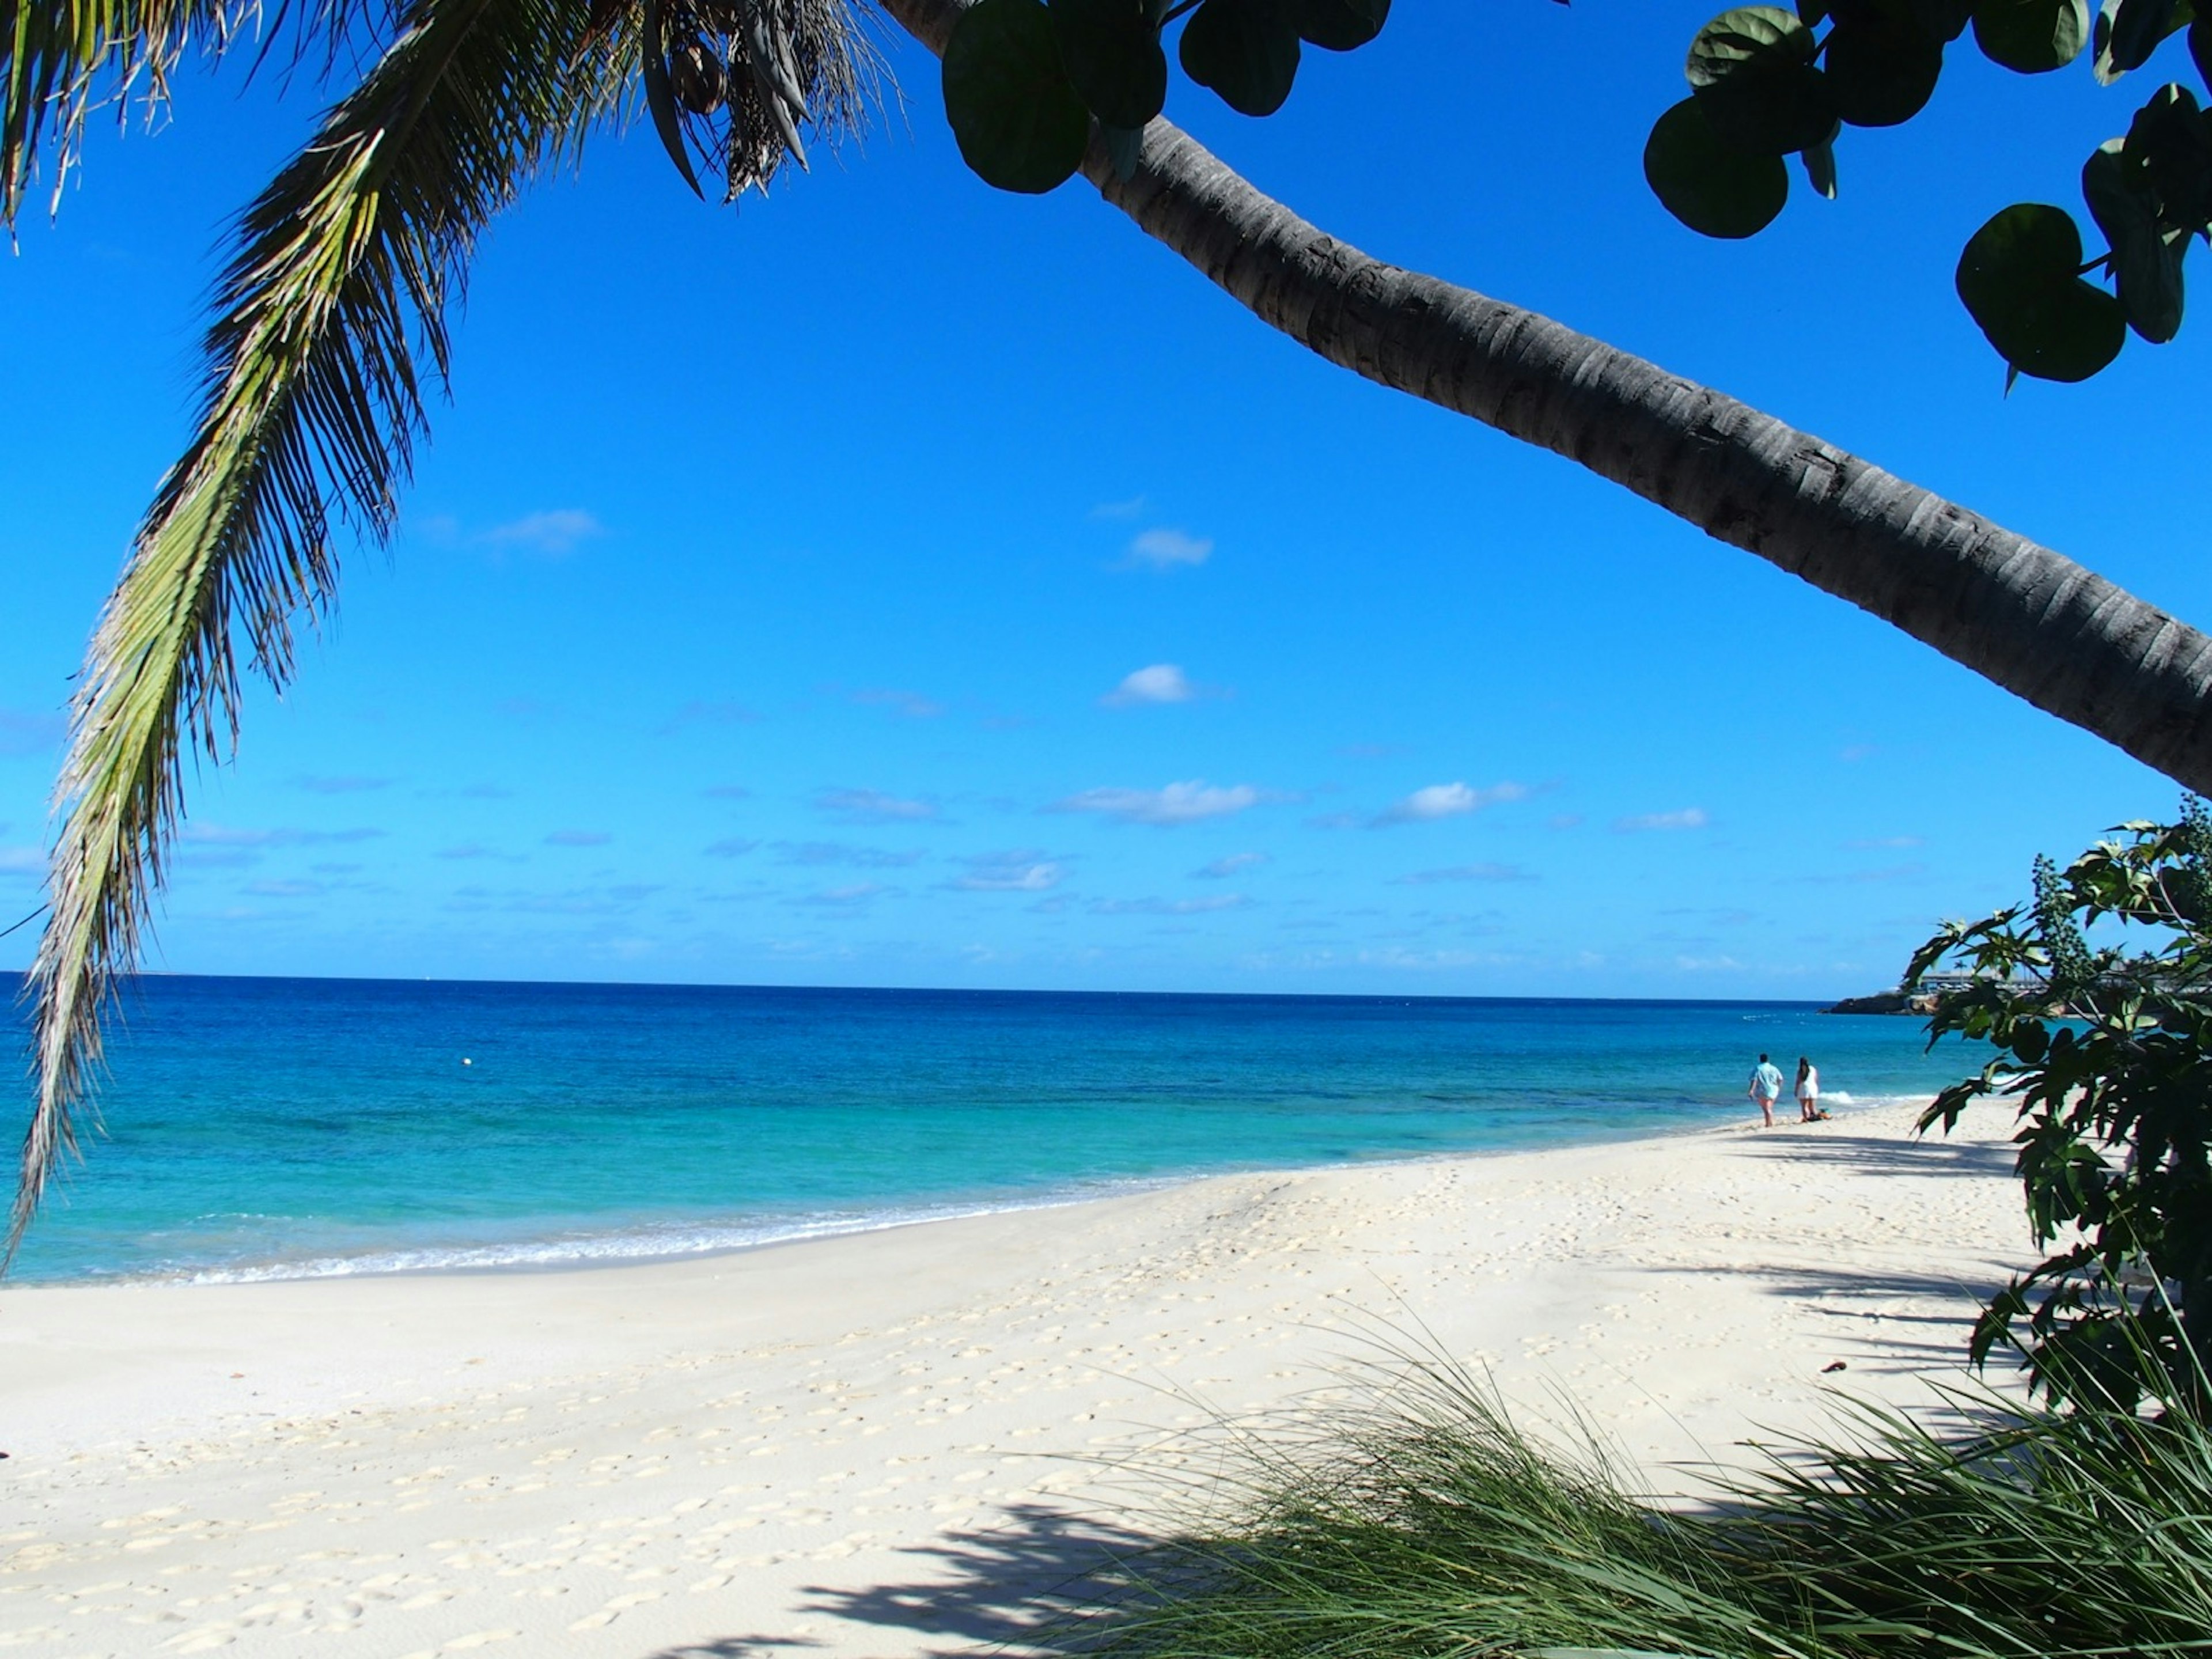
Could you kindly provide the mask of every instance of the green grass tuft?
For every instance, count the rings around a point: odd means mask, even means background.
[[[2212,1434],[2193,1418],[2153,1422],[2109,1408],[2055,1412],[1961,1398],[1977,1423],[1952,1437],[1877,1407],[1851,1407],[1849,1443],[1790,1448],[1702,1507],[1661,1506],[1637,1495],[1586,1431],[1577,1453],[1554,1451],[1518,1430],[1485,1386],[1449,1369],[1422,1363],[1410,1382],[1288,1434],[1237,1436],[1229,1460],[1189,1491],[1215,1492],[1214,1511],[1121,1566],[1115,1593],[1060,1633],[1058,1650],[1127,1659],[1452,1659],[1584,1652],[1761,1659],[1917,1656],[1963,1659],[2212,1653]]]

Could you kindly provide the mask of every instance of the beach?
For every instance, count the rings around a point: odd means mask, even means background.
[[[1073,1205],[1018,1210],[695,1259],[590,1269],[0,1290],[5,1535],[0,1535],[0,1650],[49,1655],[349,1652],[389,1659],[479,1650],[641,1659],[794,1654],[890,1658],[1017,1639],[1043,1599],[1143,1522],[1151,1460],[1212,1416],[1312,1408],[1384,1342],[1424,1342],[1492,1375],[1516,1411],[1556,1419],[1570,1403],[1664,1491],[1696,1491],[1701,1466],[1832,1420],[1827,1392],[1922,1405],[1959,1374],[1975,1300],[2032,1258],[2001,1113],[1948,1139],[1911,1139],[1910,1108],[1888,1105],[1807,1127],[1729,1127],[1632,1141],[1280,1174],[1238,1174]]]

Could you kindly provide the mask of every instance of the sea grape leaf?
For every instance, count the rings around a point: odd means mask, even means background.
[[[1808,148],[1799,153],[1799,158],[1810,184],[1818,195],[1832,201],[1838,195],[1838,178],[1833,144],[1832,141]]]
[[[1991,344],[2015,372],[2066,383],[2086,380],[2108,364],[2124,344],[2127,319],[2118,299],[2078,276],[2083,253],[2077,225],[2064,210],[2047,204],[2020,203],[1995,215],[1967,241],[1956,270],[1955,284],[1962,302]]]
[[[1904,14],[1865,4],[1839,18],[1826,40],[1823,60],[1827,88],[1839,118],[1856,125],[1872,127],[1899,125],[1919,112],[1932,95],[1943,67],[1943,44]]]
[[[1079,166],[1088,141],[1091,114],[1064,68],[1053,17],[1041,0],[979,0],[957,21],[943,55],[941,80],[947,115],[963,159],[974,172],[997,188],[1024,193],[1043,193],[1067,179]]]
[[[1809,28],[1794,14],[1777,6],[1756,5],[1734,9],[1712,18],[1692,39],[1685,70],[1692,88],[1700,89],[1720,83],[1747,65],[1760,64],[1778,55],[1797,62],[1810,62],[1816,47]]]
[[[1707,118],[1702,101],[1693,94],[1661,115],[1644,149],[1644,165],[1648,184],[1665,208],[1683,224],[1702,234],[1722,239],[1749,238],[1771,222],[1786,203],[1789,187],[1788,171],[1781,155],[1748,151],[1723,141]]]
[[[2168,83],[2152,96],[2133,118],[2121,153],[2134,186],[2154,196],[2157,210],[2171,227],[2202,225],[2212,216],[2212,132],[2191,92],[2178,83]]]
[[[1273,114],[1288,97],[1300,63],[1300,37],[1286,8],[1270,0],[1205,0],[1183,29],[1179,54],[1184,70],[1199,84],[1208,87],[1240,113],[1260,118]]]
[[[2044,73],[2063,67],[2079,55],[2092,32],[2088,0],[1978,0],[1972,18],[1976,40],[1985,56],[2002,65],[2024,74]]]
[[[1822,142],[1834,122],[1835,111],[1821,72],[1813,63],[1816,46],[1810,31],[1791,11],[1764,5],[1737,8],[1711,20],[1692,41],[1685,72],[1716,133],[1741,149],[1779,155]]]
[[[1291,0],[1290,9],[1296,32],[1304,41],[1328,51],[1340,52],[1354,50],[1377,37],[1388,19],[1391,0]]]
[[[2166,343],[2179,332],[2184,309],[2182,255],[2185,239],[2178,246],[2160,230],[2154,205],[2135,184],[2122,158],[2123,141],[2110,141],[2093,154],[2082,170],[2082,191],[2092,216],[2106,239],[2119,301],[2132,329],[2151,343]]]
[[[1141,159],[1143,133],[1141,130],[1115,127],[1102,123],[1099,129],[1101,139],[1117,181],[1127,183],[1133,177]]]
[[[1139,130],[1162,112],[1168,86],[1168,64],[1148,0],[1048,0],[1048,9],[1056,31],[1062,63],[1078,94],[1103,125]]]
[[[2124,74],[2142,65],[2168,35],[2191,25],[2194,13],[2191,0],[2106,0],[2093,25],[2092,46],[2095,79],[2108,85]]]
[[[1933,38],[1946,44],[1955,40],[1966,30],[1974,9],[1972,0],[1903,0],[1903,9],[1918,27]]]

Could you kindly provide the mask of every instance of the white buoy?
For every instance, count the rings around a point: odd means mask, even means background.
[[[468,1057],[463,1057],[461,1060],[461,1064],[465,1066],[471,1066],[473,1062],[471,1058]]]

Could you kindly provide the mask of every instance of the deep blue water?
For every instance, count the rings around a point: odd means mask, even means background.
[[[25,1279],[161,1275],[227,1277],[601,1260],[689,1252],[926,1215],[1049,1201],[1200,1173],[1648,1135],[1743,1116],[1742,1079],[1763,1048],[1790,1073],[1799,1053],[1814,1056],[1833,1104],[1926,1097],[1966,1070],[1960,1052],[1925,1055],[1917,1020],[1820,1015],[1813,1004],[1159,995],[148,977],[127,993],[100,1103],[106,1127],[34,1228],[15,1270]]]

